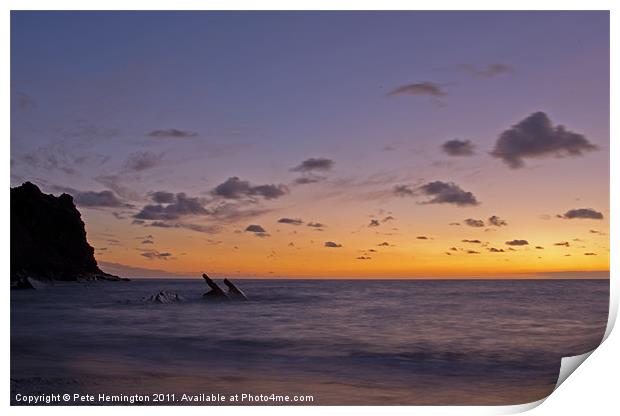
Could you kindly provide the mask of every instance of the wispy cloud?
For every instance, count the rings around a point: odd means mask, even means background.
[[[305,160],[295,167],[292,168],[291,171],[296,172],[301,172],[324,171],[330,171],[335,164],[333,160],[325,158],[310,158]]]
[[[124,166],[124,170],[132,172],[141,172],[152,168],[160,164],[163,158],[163,153],[156,154],[151,152],[135,152],[129,155],[125,161]]]
[[[468,218],[463,221],[465,224],[471,227],[484,227],[485,224],[483,220]]]
[[[371,219],[369,225],[368,223],[368,227],[376,227],[380,226],[380,221],[376,219]]]
[[[387,95],[389,97],[404,95],[421,96],[443,97],[447,95],[439,85],[435,83],[426,81],[428,82],[413,83],[400,86],[390,91]]]
[[[84,192],[77,191],[73,195],[76,205],[85,207],[102,208],[107,208],[112,207],[116,208],[123,207],[131,207],[131,205],[124,202],[117,197],[112,191],[105,190],[103,191],[82,191]]]
[[[197,136],[197,133],[193,131],[176,129],[174,128],[170,128],[168,129],[157,129],[149,132],[147,135],[151,137],[160,138],[186,138],[193,137]]]
[[[150,260],[167,260],[171,258],[172,258],[172,253],[168,252],[160,252],[156,250],[147,250],[143,252],[142,251],[141,256],[145,257]]]
[[[499,227],[508,225],[508,223],[504,220],[495,215],[494,215],[490,217],[489,217],[488,221],[489,225]]]
[[[444,142],[441,146],[441,148],[444,153],[450,156],[470,156],[474,155],[474,147],[473,143],[469,140],[462,140],[454,139]]]
[[[510,65],[499,63],[493,63],[487,65],[483,67],[475,67],[467,64],[459,65],[459,68],[468,73],[482,78],[494,78],[503,75],[510,74],[514,72],[514,68]]]

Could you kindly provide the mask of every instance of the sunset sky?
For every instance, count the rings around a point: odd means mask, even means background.
[[[12,12],[11,25],[11,187],[30,180],[47,193],[73,195],[102,269],[126,276],[188,276],[205,271],[217,277],[372,277],[398,278],[559,276],[599,275],[609,269],[609,12]]]

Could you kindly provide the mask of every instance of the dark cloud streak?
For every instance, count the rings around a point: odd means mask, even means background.
[[[388,97],[392,97],[404,95],[421,96],[442,97],[447,95],[438,84],[431,82],[426,82],[414,83],[400,86],[394,89],[387,94]]]
[[[450,156],[470,156],[474,155],[474,147],[473,143],[469,140],[462,140],[455,139],[444,142],[441,146],[443,152]]]
[[[158,138],[186,138],[193,137],[197,136],[197,133],[192,131],[182,130],[172,128],[168,129],[157,129],[152,131],[147,134],[148,136]]]

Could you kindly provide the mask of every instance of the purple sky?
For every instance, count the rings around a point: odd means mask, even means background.
[[[439,256],[467,236],[447,224],[470,218],[507,217],[512,230],[488,241],[488,248],[512,239],[536,240],[549,246],[567,239],[593,237],[590,229],[607,230],[609,209],[609,14],[605,12],[13,12],[11,20],[11,185],[31,180],[47,192],[72,192],[85,217],[91,242],[98,248],[98,258],[110,263],[185,272],[199,269],[205,249],[227,259],[245,246],[248,260],[257,271],[239,270],[213,257],[213,267],[227,273],[293,275],[292,265],[302,257],[326,251],[325,241],[340,243],[343,258],[327,257],[325,275],[358,275],[358,257],[372,257],[376,270],[404,276],[417,273],[411,258],[423,256],[423,273],[444,273]],[[560,250],[531,270],[601,270],[608,264],[608,239],[600,236],[570,256]],[[501,134],[538,111],[544,114],[523,123],[534,130],[548,118],[557,136],[540,138],[541,146],[514,150],[512,139],[506,139],[505,153],[492,155]],[[152,199],[155,191],[179,193],[199,205],[168,217],[158,214],[168,227],[136,222],[146,205],[168,206]],[[453,183],[474,195],[479,204],[425,203],[423,185],[435,181]],[[330,223],[319,240],[312,233],[291,235],[277,219],[283,217]],[[392,237],[403,250],[382,260],[366,254],[371,241]],[[603,214],[603,221],[557,219],[553,216],[578,208],[591,208]],[[243,194],[218,195],[215,188],[234,176],[249,183]],[[359,231],[371,220],[393,215],[400,222],[389,229]],[[426,248],[412,247],[410,241],[420,234],[436,236]],[[261,239],[244,231],[249,224],[261,225],[269,236]],[[293,169],[311,158],[332,161],[323,166]],[[504,270],[511,259],[475,261]],[[408,186],[414,199],[391,193],[398,185]],[[453,268],[483,272],[465,258]],[[145,249],[138,237],[153,235],[155,246]],[[286,255],[290,242],[308,249]],[[528,261],[541,257],[531,246]],[[299,178],[319,181],[299,186]],[[441,145],[455,139],[452,149]]]

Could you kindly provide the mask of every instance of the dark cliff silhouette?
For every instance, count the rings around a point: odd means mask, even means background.
[[[94,254],[94,248],[88,244],[84,223],[71,195],[63,194],[58,197],[42,193],[37,186],[27,181],[20,186],[11,189],[10,201],[11,209],[11,243],[10,264],[11,283],[17,286],[29,286],[28,277],[40,280],[79,281],[88,280],[127,280],[104,272],[98,267]]]

